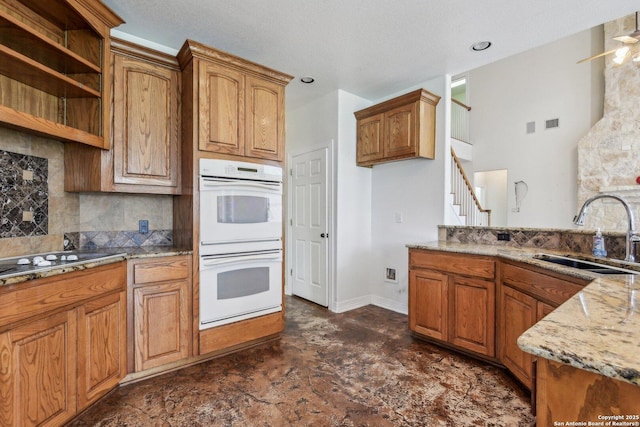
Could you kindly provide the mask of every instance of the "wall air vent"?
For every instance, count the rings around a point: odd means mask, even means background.
[[[559,119],[557,118],[553,119],[550,119],[545,121],[545,129],[549,129],[558,128],[559,126]]]
[[[529,134],[535,133],[535,121],[531,121],[533,122],[527,122],[526,125],[526,133]]]

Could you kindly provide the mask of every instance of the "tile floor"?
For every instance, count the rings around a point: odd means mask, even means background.
[[[287,297],[286,329],[280,340],[147,380],[118,388],[73,421],[70,426],[382,426],[530,426],[534,421],[528,397],[505,371],[410,337],[405,316],[372,305],[342,314],[336,314],[300,299]]]

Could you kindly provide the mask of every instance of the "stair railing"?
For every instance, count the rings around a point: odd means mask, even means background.
[[[477,197],[473,187],[470,182],[455,152],[452,147],[451,152],[451,191],[454,197],[453,203],[460,207],[460,215],[465,217],[465,225],[474,226],[490,226],[491,220],[491,210],[482,208],[481,204]]]
[[[469,112],[472,108],[457,100],[452,98],[451,111],[451,137],[464,142],[470,142],[469,131]]]

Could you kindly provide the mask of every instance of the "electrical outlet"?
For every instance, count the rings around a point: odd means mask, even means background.
[[[510,241],[510,234],[505,232],[501,233],[497,233],[497,240],[500,241]]]
[[[149,231],[149,224],[148,220],[139,220],[139,233],[142,234],[147,234]]]
[[[385,276],[385,281],[394,283],[398,283],[396,271],[396,269],[391,267],[387,267],[386,269]]]

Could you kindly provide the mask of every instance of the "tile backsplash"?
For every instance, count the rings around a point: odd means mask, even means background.
[[[115,247],[133,247],[156,246],[170,246],[172,243],[172,230],[150,230],[149,233],[142,234],[136,231],[85,231],[79,233],[78,244],[80,249],[112,248]]]
[[[0,231],[0,258],[56,251],[66,248],[73,249],[104,247],[111,247],[116,244],[123,244],[127,246],[172,245],[173,201],[171,196],[140,194],[75,193],[64,192],[64,143],[5,128],[0,126],[0,183],[2,187],[0,195],[0,207],[2,211]],[[8,199],[19,200],[10,196],[6,187],[30,184],[21,194],[29,193],[21,201],[47,200],[49,202],[19,207],[12,206],[9,211],[5,210],[9,205]],[[149,221],[149,233],[138,234],[138,222],[141,218]],[[39,222],[37,227],[29,221],[17,221],[30,217],[30,212],[23,217],[25,211],[33,212],[34,221]],[[46,207],[46,211],[38,210],[39,206]],[[16,229],[15,224],[24,228]]]
[[[0,238],[11,238],[48,235],[48,207],[49,201],[48,178],[48,160],[44,158],[0,150]]]
[[[575,253],[590,255],[592,250],[594,230],[588,230],[578,229],[574,230],[554,229],[507,227],[457,226],[439,225],[439,240],[455,243],[467,243],[492,245],[516,248],[518,247],[565,251],[569,253]],[[616,259],[624,259],[626,247],[625,233],[607,232],[603,234],[609,257]],[[508,235],[508,240],[501,240],[499,234]]]

